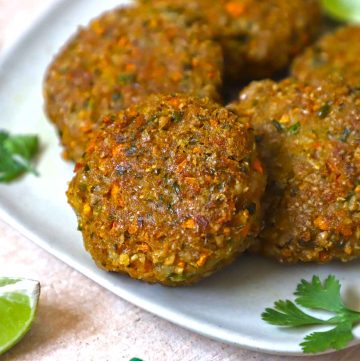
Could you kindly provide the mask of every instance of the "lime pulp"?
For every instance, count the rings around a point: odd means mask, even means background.
[[[328,15],[338,20],[353,23],[360,23],[360,0],[321,0],[323,8]]]
[[[0,278],[0,355],[8,350],[23,338],[23,337],[29,330],[34,320],[39,299],[40,291],[40,286],[39,282],[31,280],[14,278]]]

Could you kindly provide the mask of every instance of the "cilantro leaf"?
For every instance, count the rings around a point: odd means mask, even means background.
[[[353,326],[351,322],[346,322],[338,324],[335,328],[325,332],[315,332],[305,337],[304,342],[300,344],[302,346],[304,353],[316,353],[323,352],[330,349],[340,350],[347,346],[349,342],[353,340],[352,328]]]
[[[269,323],[273,325],[297,327],[301,326],[316,325],[324,323],[319,319],[308,315],[301,310],[292,302],[288,300],[284,301],[281,300],[274,303],[274,309],[268,308],[265,311],[262,315],[262,319]]]
[[[296,123],[288,128],[288,132],[290,135],[294,135],[298,133],[301,127],[301,123],[299,122]]]
[[[39,146],[39,142],[37,136],[23,135],[18,135],[16,136],[9,136],[5,139],[3,144],[5,149],[10,153],[18,155],[27,160],[31,160],[32,157],[37,153]]]
[[[0,182],[9,182],[15,179],[24,173],[29,172],[36,174],[37,173],[32,164],[32,160],[39,150],[39,141],[37,136],[27,135],[20,135],[12,136],[8,133],[4,131],[0,131]]]
[[[294,294],[298,296],[295,301],[298,304],[304,307],[312,309],[319,309],[327,311],[335,312],[339,312],[344,309],[344,305],[341,298],[340,291],[341,288],[340,283],[332,274],[325,281],[323,285],[318,276],[313,276],[311,283],[304,280],[297,286],[297,290]]]
[[[317,353],[332,349],[338,350],[347,346],[349,342],[353,340],[352,328],[360,322],[360,312],[355,311],[346,307],[340,295],[341,286],[339,281],[335,276],[329,275],[323,283],[318,276],[314,276],[310,282],[303,280],[299,283],[294,294],[296,296],[295,303],[288,300],[275,302],[274,308],[267,308],[262,315],[262,319],[270,324],[280,326],[290,327],[309,326],[332,326],[330,330],[323,332],[314,332],[305,337],[304,341],[300,345],[305,353]],[[336,315],[327,319],[319,319],[307,314],[297,306],[315,310],[325,310]]]

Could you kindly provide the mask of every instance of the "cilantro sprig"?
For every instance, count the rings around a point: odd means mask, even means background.
[[[322,332],[314,332],[305,337],[304,341],[300,345],[304,353],[317,353],[332,349],[339,350],[347,346],[354,338],[352,331],[353,327],[360,322],[360,312],[352,310],[345,306],[340,294],[341,286],[339,280],[331,274],[323,283],[317,275],[313,277],[311,282],[303,280],[299,283],[294,294],[297,297],[294,302],[287,300],[282,300],[275,302],[274,308],[267,308],[262,315],[262,319],[272,325],[290,327],[319,326],[332,326],[330,330]],[[297,306],[301,306],[308,309],[327,311],[334,314],[334,316],[324,320],[308,315]]]
[[[6,183],[10,182],[26,172],[38,175],[32,163],[33,159],[39,150],[39,141],[37,136],[31,135],[10,135],[8,132],[0,131],[0,182]]]

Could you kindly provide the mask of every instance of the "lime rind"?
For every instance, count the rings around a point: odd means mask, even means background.
[[[0,278],[0,288],[7,285],[16,283],[20,281],[20,279],[14,278]]]
[[[360,24],[360,0],[322,0],[322,5],[326,13],[330,16],[338,20],[347,22]]]
[[[8,278],[0,278],[0,317],[1,321],[0,328],[1,332],[0,339],[0,355],[7,351],[22,339],[29,330],[35,318],[40,294],[40,285],[38,281],[24,279]]]

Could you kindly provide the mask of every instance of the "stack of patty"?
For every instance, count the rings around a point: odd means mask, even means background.
[[[239,100],[224,108],[220,104],[224,78],[241,84],[245,81],[273,75],[287,66],[313,39],[321,25],[321,12],[317,0],[272,1],[234,0],[221,1],[141,0],[139,5],[106,13],[79,31],[61,51],[49,68],[45,83],[46,112],[58,128],[65,151],[65,157],[76,161],[76,174],[69,187],[68,198],[78,217],[86,248],[100,267],[152,283],[171,285],[192,284],[230,263],[240,254],[250,248],[284,262],[309,261],[325,262],[335,258],[347,260],[360,256],[360,153],[359,144],[360,92],[354,78],[358,68],[356,49],[340,59],[333,44],[347,37],[346,33],[359,31],[345,29],[320,41],[297,59],[293,68],[293,77],[278,83],[268,80],[253,83],[240,94]]]
[[[290,2],[282,0],[253,0],[221,1],[197,0],[193,2],[157,0],[154,5],[144,5],[117,9],[104,14],[79,30],[60,52],[49,68],[45,81],[45,96],[46,110],[50,119],[58,128],[61,140],[65,148],[64,157],[78,161],[84,152],[87,142],[102,116],[110,112],[116,112],[140,101],[153,93],[169,94],[179,92],[221,101],[220,91],[223,84],[223,52],[225,59],[225,73],[234,80],[241,81],[270,75],[286,67],[294,56],[300,52],[313,38],[320,26],[320,8],[316,0],[297,0]]]

